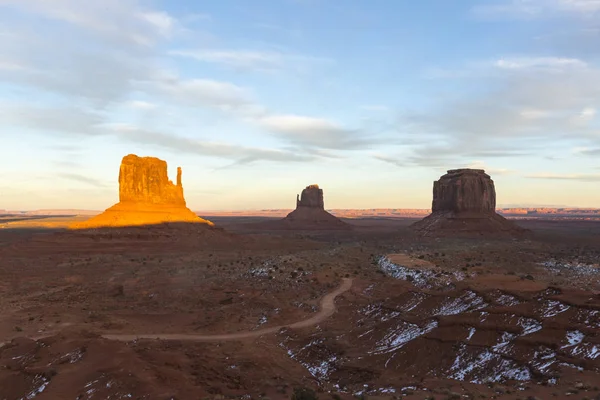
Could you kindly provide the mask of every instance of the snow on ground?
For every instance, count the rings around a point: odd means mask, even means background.
[[[411,341],[435,329],[438,325],[437,321],[433,320],[422,327],[414,324],[403,321],[400,322],[395,329],[391,330],[380,340],[376,344],[376,346],[369,354],[384,354],[396,351]]]
[[[517,365],[514,361],[505,358],[485,348],[481,351],[473,352],[469,351],[469,347],[463,343],[458,350],[456,358],[453,364],[447,373],[448,378],[480,384],[494,382],[501,382],[507,380],[527,381],[531,379],[531,373],[527,367]]]
[[[433,314],[437,316],[443,316],[456,315],[468,311],[480,310],[488,306],[487,305],[482,297],[478,296],[474,291],[467,291],[466,293],[459,297],[446,300]]]
[[[550,318],[562,313],[570,309],[570,306],[562,303],[556,300],[546,300],[543,305],[540,311],[542,318]]]
[[[589,281],[591,279],[600,282],[600,265],[594,264],[588,264],[576,262],[564,262],[556,260],[549,260],[541,263],[547,269],[554,274],[559,274],[568,275],[588,280]]]
[[[26,395],[27,396],[18,400],[31,400],[35,398],[42,393],[43,393],[49,384],[49,380],[47,380],[44,376],[40,375],[36,375],[34,378],[33,382],[33,386],[34,388]]]

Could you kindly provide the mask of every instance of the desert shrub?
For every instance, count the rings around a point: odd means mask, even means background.
[[[302,387],[304,388],[295,388],[291,397],[291,400],[319,400],[315,391],[311,389]]]

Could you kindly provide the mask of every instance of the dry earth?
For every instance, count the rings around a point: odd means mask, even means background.
[[[530,237],[518,239],[435,239],[414,236],[406,227],[415,220],[359,219],[345,221],[356,226],[352,231],[280,232],[256,231],[257,218],[249,219],[205,216],[224,230],[178,224],[165,226],[69,233],[58,228],[71,222],[58,217],[36,220],[5,222],[0,230],[0,343],[0,399],[290,399],[295,388],[312,388],[320,399],[351,398],[467,399],[486,398],[513,399],[600,399],[600,224],[594,222],[544,221],[517,221],[534,232]],[[150,339],[162,335],[170,340]]]

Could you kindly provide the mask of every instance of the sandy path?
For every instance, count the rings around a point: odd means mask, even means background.
[[[101,336],[107,339],[122,341],[130,341],[138,339],[180,340],[183,341],[198,341],[203,342],[236,340],[259,337],[268,334],[274,333],[283,328],[303,328],[313,326],[325,320],[335,313],[335,298],[350,289],[352,285],[352,278],[343,278],[343,282],[338,288],[324,296],[320,304],[321,308],[320,311],[310,318],[286,325],[277,326],[253,331],[240,332],[227,334],[204,335],[198,334],[106,334]]]

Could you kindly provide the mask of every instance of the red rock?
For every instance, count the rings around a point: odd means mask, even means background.
[[[486,213],[490,212],[494,213],[496,206],[496,194],[493,180],[483,170],[471,169],[458,169],[456,170],[449,170],[447,174],[442,176],[439,180],[434,182],[433,193],[432,212],[479,212]]]
[[[297,195],[296,209],[290,213],[284,218],[278,221],[259,224],[262,228],[278,230],[345,230],[353,228],[325,210],[323,191],[318,185],[309,185],[302,191],[301,195]]]
[[[120,166],[119,181],[119,199],[121,203],[164,204],[186,206],[183,193],[183,188],[181,182],[181,168],[178,166],[177,185],[174,185],[168,178],[166,162],[157,158],[151,157],[141,157],[131,154],[124,157]]]
[[[411,228],[424,235],[451,235],[463,233],[479,235],[500,234],[506,234],[511,235],[525,233],[524,229],[496,213],[496,194],[494,182],[483,170],[469,169],[450,170],[438,180],[434,182],[433,190],[432,213],[428,216],[412,225]]]
[[[155,157],[141,157],[131,154],[124,157],[121,164],[119,175],[119,202],[101,214],[83,222],[74,224],[69,228],[74,229],[80,229],[150,225],[155,225],[170,222],[184,222],[199,223],[214,226],[212,222],[202,219],[186,207],[181,177],[183,171],[178,167],[177,183],[173,184],[168,178],[166,162]]]
[[[323,191],[318,185],[314,184],[306,187],[302,192],[300,196],[297,196],[297,201],[296,208],[305,207],[316,208],[324,210],[324,200]]]

